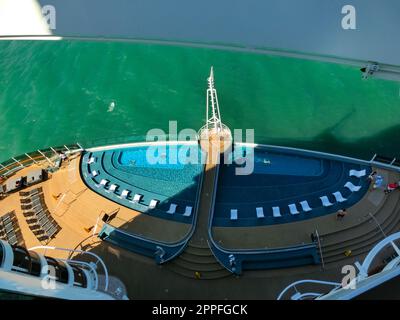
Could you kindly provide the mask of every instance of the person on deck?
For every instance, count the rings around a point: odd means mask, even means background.
[[[338,210],[336,217],[339,220],[343,219],[346,215],[347,214],[346,209],[342,209]]]
[[[384,191],[385,193],[386,194],[387,194],[397,189],[399,189],[399,182],[394,182],[396,183],[389,183]]]
[[[383,185],[384,181],[382,176],[380,175],[376,175],[374,178],[375,181],[372,188],[375,189],[379,188]]]

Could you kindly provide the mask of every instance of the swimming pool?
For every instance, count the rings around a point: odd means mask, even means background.
[[[269,174],[291,176],[318,176],[322,174],[323,167],[323,163],[322,159],[307,157],[299,155],[287,154],[280,154],[261,149],[256,149],[249,147],[236,147],[230,158],[231,162],[246,158],[250,161],[254,160],[254,167],[253,174]]]
[[[298,221],[336,212],[338,209],[350,207],[361,199],[369,188],[369,181],[364,178],[359,178],[349,175],[350,170],[365,170],[365,177],[371,172],[371,168],[354,162],[337,160],[325,157],[310,156],[294,151],[279,151],[262,147],[252,148],[246,147],[246,155],[254,154],[254,171],[249,175],[236,175],[236,169],[241,166],[235,163],[228,165],[220,165],[213,222],[213,226],[230,227],[236,227],[255,226],[284,223]],[[357,192],[352,192],[344,186],[348,182],[361,187]],[[312,209],[306,213],[300,204],[305,200]],[[339,192],[346,200],[340,203],[336,199],[333,193]],[[332,205],[324,207],[320,198],[326,196]],[[273,217],[273,207],[279,207],[280,217]],[[237,210],[237,220],[231,218],[231,210]],[[293,207],[298,213],[292,214],[289,205]],[[263,217],[257,216],[257,210],[262,211]],[[238,156],[243,156],[242,152],[237,152]]]
[[[85,153],[82,159],[81,168],[83,177],[87,185],[93,190],[113,201],[141,212],[160,217],[187,223],[192,221],[201,176],[203,169],[201,159],[205,156],[197,144],[185,145],[179,145],[157,146],[138,146]],[[156,207],[152,207],[151,202],[157,201]],[[135,196],[140,197],[139,201],[134,201]]]
[[[323,162],[321,159],[309,158],[298,156],[292,156],[281,154],[276,154],[269,152],[263,151],[265,152],[255,152],[255,156],[254,158],[255,162],[254,171],[255,174],[267,174],[291,176],[312,176],[316,177],[321,175],[323,171]]]

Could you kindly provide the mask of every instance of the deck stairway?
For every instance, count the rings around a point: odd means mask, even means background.
[[[172,271],[183,276],[190,278],[206,280],[217,279],[233,275],[218,263],[208,246],[201,246],[193,243],[189,243],[184,252],[178,257],[168,264],[168,268]]]
[[[391,234],[400,230],[400,192],[393,192],[387,195],[385,201],[377,209],[374,213],[369,214],[366,212],[360,223],[349,228],[340,231],[321,235],[321,245],[322,253],[325,265],[328,268],[332,267],[340,262],[341,265],[352,262],[356,260],[361,261],[372,247],[386,236]],[[348,250],[351,250],[351,255],[347,258],[344,253]]]
[[[168,263],[169,269],[181,275],[191,278],[207,280],[208,279],[216,279],[226,277],[232,275],[229,271],[224,268],[215,258],[208,245],[208,221],[213,199],[214,189],[214,183],[217,178],[217,166],[216,161],[207,159],[201,191],[200,200],[197,217],[196,229],[185,250],[180,256]],[[207,153],[208,158],[212,157],[214,153],[210,148]]]

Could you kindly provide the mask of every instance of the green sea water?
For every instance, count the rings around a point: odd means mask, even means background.
[[[369,159],[376,152],[389,156],[399,156],[400,118],[400,83],[376,79],[361,80],[359,69],[355,67],[275,56],[197,48],[116,42],[52,41],[0,41],[0,161],[22,153],[49,146],[121,136],[141,136],[154,127],[168,130],[168,120],[178,120],[178,129],[191,128],[198,130],[205,122],[206,81],[210,66],[214,66],[215,76],[223,122],[231,128],[255,129],[256,142],[306,148]]]

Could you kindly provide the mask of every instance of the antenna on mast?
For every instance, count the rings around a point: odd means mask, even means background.
[[[220,112],[218,99],[217,92],[215,88],[214,71],[213,67],[211,67],[209,77],[207,78],[208,86],[206,94],[207,95],[206,108],[206,123],[199,131],[199,135],[201,140],[207,140],[211,139],[216,140],[227,140],[232,141],[231,131],[227,126],[222,123]]]

